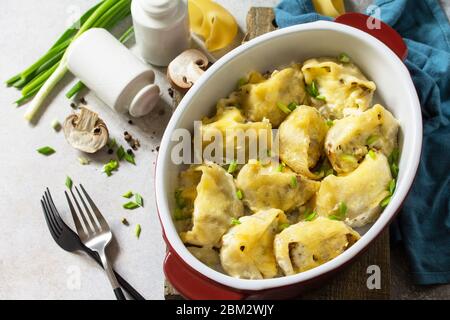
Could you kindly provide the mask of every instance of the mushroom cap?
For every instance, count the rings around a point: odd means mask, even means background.
[[[108,130],[105,123],[98,116],[98,114],[84,107],[80,107],[81,111],[79,114],[73,114],[67,117],[64,122],[63,127],[64,134],[66,139],[70,145],[79,150],[89,153],[93,153],[101,149],[107,143],[109,136]]]
[[[204,72],[208,66],[209,61],[207,57],[200,51],[196,49],[190,49],[183,52],[174,59],[169,65],[167,71],[167,76],[173,86],[180,90],[185,91],[189,89],[198,79]]]

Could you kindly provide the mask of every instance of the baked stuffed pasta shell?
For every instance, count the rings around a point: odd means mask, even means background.
[[[273,243],[275,235],[278,231],[279,225],[287,222],[285,215],[281,210],[275,209],[268,209],[256,213],[250,216],[241,217],[238,224],[231,228],[223,237],[223,243],[220,252],[220,258],[222,266],[226,273],[233,277],[245,279],[254,279],[273,278],[278,274],[278,270],[273,249]]]
[[[256,211],[269,208],[276,208],[287,212],[300,207],[306,203],[318,190],[320,186],[320,182],[310,180],[297,174],[286,167],[282,165],[274,164],[262,165],[260,161],[254,160],[250,160],[240,171],[237,177],[236,182],[237,187],[242,190],[244,196],[243,201],[252,211]]]
[[[232,176],[225,171],[222,167],[212,163],[208,163],[188,170],[201,171],[201,177],[196,189],[196,196],[193,207],[192,218],[192,228],[180,234],[182,241],[189,244],[201,246],[220,246],[220,241],[222,236],[228,229],[231,225],[232,219],[242,216],[244,211],[242,201],[239,200],[236,194],[236,188]]]
[[[323,149],[323,144],[327,133],[328,127],[325,121],[315,108],[307,106],[299,106],[293,111],[279,127],[279,151],[281,160],[296,172],[312,179],[317,179],[321,177],[310,171],[317,163],[321,156]]]
[[[235,107],[223,107],[218,109],[216,115],[211,118],[206,118],[202,120],[201,130],[204,152],[207,155],[206,149],[217,137],[222,139],[222,147],[223,159],[227,158],[234,159],[241,159],[240,163],[248,160],[250,154],[254,157],[258,157],[259,153],[267,154],[267,150],[270,150],[272,142],[272,135],[271,124],[266,118],[260,122],[247,122],[239,109]],[[227,156],[227,151],[232,153]]]
[[[317,59],[310,59],[304,62],[302,69],[305,79],[306,85],[313,89],[312,91],[318,91],[313,95],[317,95],[312,100],[312,105],[318,108],[325,117],[329,119],[340,119],[347,115],[352,114],[359,111],[363,111],[369,108],[372,100],[373,94],[376,89],[375,83],[367,80],[358,67],[351,63],[339,63],[336,59],[326,58],[321,58]]]
[[[340,221],[334,221],[327,218],[319,217],[312,221],[300,222],[290,226],[275,236],[274,245],[275,256],[278,264],[285,275],[291,275],[309,270],[327,262],[339,255],[360,239],[360,235],[344,223]]]
[[[279,71],[274,71],[268,79],[255,83],[248,83],[240,88],[242,97],[241,100],[245,115],[251,121],[261,121],[266,118],[268,119],[274,128],[278,127],[281,122],[286,118],[287,114],[277,106],[280,103],[287,105],[294,103],[298,105],[305,103],[306,95],[305,87],[302,73],[298,64],[285,68]]]
[[[360,162],[368,152],[370,148],[381,151],[385,156],[389,156],[397,145],[397,138],[399,127],[399,123],[388,110],[378,104],[372,108],[367,110],[363,113],[346,117],[340,120],[336,120],[333,125],[328,131],[325,142],[325,148],[327,156],[335,171],[339,173],[347,173],[356,169]]]
[[[317,194],[316,205],[317,213],[322,216],[337,217],[343,220],[349,225],[353,227],[360,227],[375,220],[381,211],[380,203],[389,195],[389,187],[392,177],[388,161],[385,155],[380,152],[366,155],[366,156],[361,164],[352,172],[344,176],[340,176],[330,175],[323,179],[319,190]]]

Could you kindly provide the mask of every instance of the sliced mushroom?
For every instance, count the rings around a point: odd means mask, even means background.
[[[202,75],[206,69],[208,65],[208,59],[203,53],[198,50],[194,49],[190,49],[183,52],[174,59],[169,65],[167,71],[167,76],[171,83],[178,89],[182,91],[187,91],[198,79]]]
[[[93,153],[101,149],[107,143],[109,135],[108,130],[103,120],[98,117],[98,114],[82,106],[80,114],[72,114],[66,118],[63,127],[64,134],[66,139],[70,145],[79,150],[89,153]]]

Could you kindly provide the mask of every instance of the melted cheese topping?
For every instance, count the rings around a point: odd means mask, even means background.
[[[285,275],[291,275],[314,268],[334,258],[343,252],[360,239],[359,234],[344,223],[340,221],[334,221],[327,218],[320,217],[310,222],[300,222],[285,229],[275,237],[274,246],[275,254],[278,264],[283,271]]]
[[[277,107],[277,103],[282,103],[287,105],[293,102],[297,104],[303,104],[306,98],[303,76],[298,65],[293,66],[274,72],[269,79],[264,79],[255,83],[250,83],[241,87],[242,97],[242,104],[246,117],[252,121],[261,121],[265,118],[269,120],[273,127],[275,128],[286,118],[287,114],[282,111]]]
[[[249,208],[255,212],[262,209],[275,208],[285,211],[290,211],[299,207],[306,203],[319,189],[320,182],[309,180],[292,172],[289,168],[283,168],[281,173],[277,164],[271,164],[264,166],[258,161],[254,160],[250,160],[240,171],[237,177],[236,183],[238,188],[242,190],[244,195],[244,202]],[[294,178],[297,182],[294,186],[292,183]]]
[[[277,275],[278,271],[273,249],[273,243],[275,235],[278,230],[278,224],[287,222],[285,215],[281,210],[273,209],[260,211],[250,216],[245,216],[239,219],[240,223],[229,230],[223,237],[223,244],[220,253],[220,257],[223,268],[230,276],[245,279],[256,279],[271,278]]]
[[[203,263],[217,271],[223,271],[221,266],[219,254],[217,251],[212,248],[208,247],[187,247],[188,250],[199,260]]]
[[[280,159],[296,172],[312,179],[318,179],[319,177],[311,172],[310,168],[314,167],[320,158],[325,138],[328,128],[324,120],[320,115],[315,108],[304,106],[297,107],[279,127],[279,139]]]
[[[227,10],[217,3],[210,0],[189,0],[188,7],[191,30],[205,39],[205,46],[210,51],[215,51],[223,48],[229,45],[235,37],[238,29],[237,24],[234,18]]]
[[[392,178],[388,160],[384,154],[377,152],[374,160],[368,154],[357,169],[345,176],[337,176],[331,175],[322,180],[320,188],[317,197],[316,209],[318,214],[324,216],[329,216],[338,212],[339,204],[342,202],[346,205],[347,209],[345,220],[351,227],[360,227],[375,220],[381,211],[380,202],[389,195],[388,185]]]
[[[323,58],[318,59],[312,59],[305,61],[302,70],[304,74],[306,84],[309,85],[315,80],[318,86],[319,95],[325,97],[326,102],[316,99],[312,99],[313,106],[318,107],[321,112],[326,118],[335,119],[340,119],[347,115],[368,109],[372,100],[373,94],[376,89],[375,83],[367,80],[360,70],[353,63],[338,63],[335,59]]]
[[[393,150],[397,145],[397,137],[399,126],[398,121],[394,118],[390,112],[378,104],[359,115],[355,115],[334,121],[334,125],[329,129],[325,142],[325,147],[326,153],[334,169],[339,173],[347,173],[352,171],[357,168],[358,164],[364,157],[371,148],[381,151],[384,155],[389,156]]]
[[[197,195],[194,202],[193,219],[193,225],[191,230],[180,234],[183,242],[195,245],[204,246],[220,246],[220,241],[222,236],[230,227],[232,218],[236,218],[243,215],[243,207],[242,203],[237,197],[236,192],[236,188],[233,181],[233,177],[218,165],[210,163],[210,164],[199,166],[196,170],[202,171],[202,176],[196,188]]]

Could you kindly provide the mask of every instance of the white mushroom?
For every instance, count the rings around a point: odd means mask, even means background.
[[[178,89],[184,91],[189,89],[198,79],[204,72],[208,65],[208,59],[201,51],[194,49],[190,49],[183,52],[174,59],[169,65],[167,71],[167,76],[171,83]]]
[[[99,118],[97,113],[93,112],[87,108],[81,107],[81,111],[80,114],[73,114],[67,117],[64,123],[63,128],[64,134],[66,139],[70,145],[79,150],[89,153],[93,153],[99,150],[107,143],[109,135],[108,130],[103,120]]]

